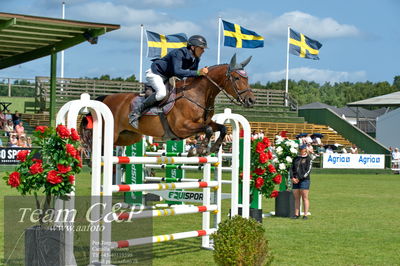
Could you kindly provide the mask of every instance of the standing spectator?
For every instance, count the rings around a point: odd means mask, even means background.
[[[298,219],[300,216],[300,201],[303,201],[304,214],[303,219],[307,219],[307,215],[309,210],[309,197],[308,199],[310,184],[310,174],[312,166],[312,160],[310,155],[308,154],[306,145],[301,145],[299,149],[299,154],[294,160],[292,166],[292,172],[293,174],[291,179],[293,184],[293,192],[295,200],[295,214],[294,219]]]
[[[21,117],[20,113],[16,110],[14,114],[12,116],[12,120],[14,124],[14,126],[16,126],[20,120],[21,118]]]
[[[14,130],[14,126],[12,120],[7,120],[7,122],[4,128],[4,130],[6,134],[4,135],[9,136],[10,136],[11,132],[15,131]]]
[[[400,158],[400,153],[398,147],[397,149],[396,147],[392,153],[392,168],[395,169],[399,169],[400,161],[399,162]]]
[[[355,144],[352,144],[352,147],[350,149],[350,153],[353,154],[358,154],[358,152],[359,154],[358,149]]]
[[[0,109],[0,130],[3,130],[6,124],[6,120],[5,115]]]
[[[1,137],[0,140],[0,147],[3,147],[3,143]]]
[[[22,136],[20,135],[25,134],[24,130],[23,123],[22,121],[17,121],[17,124],[15,126],[15,130],[19,137],[20,136]]]

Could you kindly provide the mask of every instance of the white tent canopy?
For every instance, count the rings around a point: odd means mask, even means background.
[[[392,93],[374,97],[367,99],[346,104],[348,105],[346,106],[388,106],[386,107],[393,106],[400,106],[400,91]]]

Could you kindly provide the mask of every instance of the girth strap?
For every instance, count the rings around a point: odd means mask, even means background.
[[[164,140],[181,140],[183,139],[179,137],[175,135],[175,134],[170,127],[166,116],[163,112],[160,112],[159,115],[161,123],[163,127],[165,133],[162,138]]]

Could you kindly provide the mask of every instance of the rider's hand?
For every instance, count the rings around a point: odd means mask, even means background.
[[[206,67],[202,68],[198,71],[199,75],[203,76],[208,74],[208,69],[209,68]]]

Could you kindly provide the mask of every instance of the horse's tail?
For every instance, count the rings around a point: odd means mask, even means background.
[[[79,133],[81,137],[82,142],[81,140],[83,150],[86,155],[90,155],[92,151],[93,128],[93,117],[91,113],[85,114],[82,118],[79,128]],[[95,99],[95,100],[103,102],[103,100],[108,96],[100,96]]]

